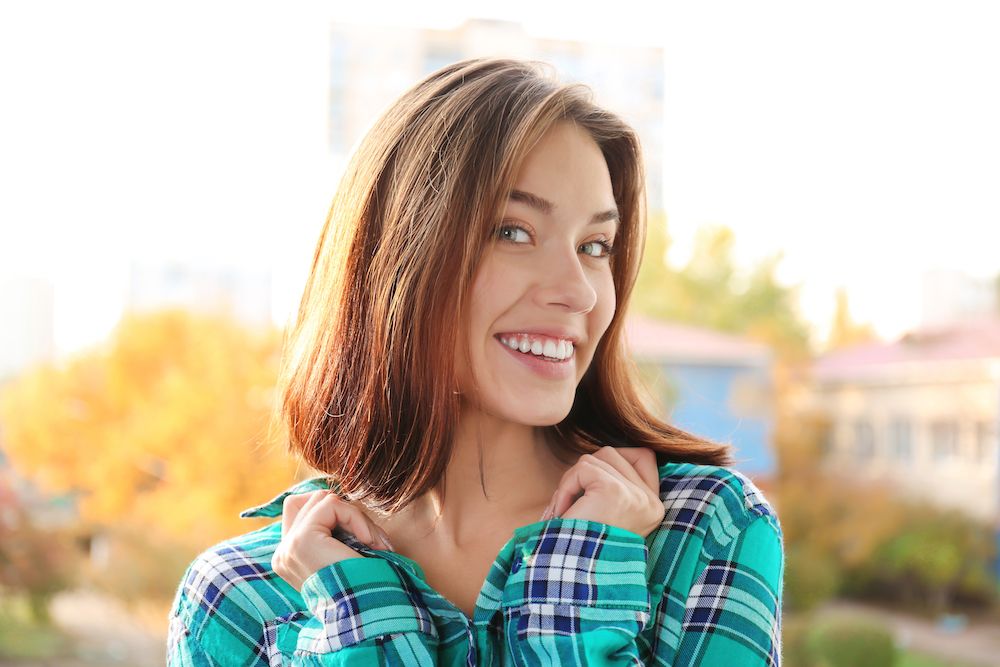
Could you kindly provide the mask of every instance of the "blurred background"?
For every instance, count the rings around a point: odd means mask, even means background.
[[[787,665],[1000,665],[1000,196],[1000,8],[993,2],[649,3],[621,0],[609,9],[521,2],[363,3],[182,2],[4,2],[0,10],[0,663],[16,665],[162,665],[168,607],[185,565],[211,544],[264,525],[237,515],[313,473],[292,462],[267,430],[283,328],[294,312],[339,173],[359,139],[386,105],[425,75],[463,57],[497,55],[545,60],[566,80],[591,85],[597,101],[625,117],[641,134],[649,176],[650,230],[644,265],[631,309],[628,338],[656,409],[680,427],[736,445],[738,464],[779,507],[786,547],[784,650]]]

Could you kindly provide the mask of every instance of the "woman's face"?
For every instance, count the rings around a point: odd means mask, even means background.
[[[473,282],[467,336],[471,369],[458,354],[460,390],[467,398],[472,394],[471,373],[479,388],[480,410],[508,421],[537,426],[559,423],[571,409],[576,390],[615,311],[616,299],[607,248],[615,243],[618,217],[609,172],[600,148],[585,130],[563,121],[548,131],[526,158],[506,206],[502,222],[484,256]]]

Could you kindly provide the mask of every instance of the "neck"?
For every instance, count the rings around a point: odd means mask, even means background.
[[[438,488],[426,493],[389,520],[397,530],[405,530],[418,539],[418,533],[447,547],[459,549],[476,543],[486,529],[505,530],[512,523],[523,525],[539,520],[567,466],[555,456],[538,428],[501,419],[464,406],[455,438],[453,452],[445,473],[445,494]]]

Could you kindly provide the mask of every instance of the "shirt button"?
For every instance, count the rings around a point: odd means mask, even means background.
[[[336,616],[338,620],[342,620],[350,616],[350,611],[347,604],[343,602],[338,602],[336,605]]]

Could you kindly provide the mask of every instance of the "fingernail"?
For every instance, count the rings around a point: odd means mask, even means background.
[[[540,520],[544,521],[545,520],[546,520],[551,509],[551,505],[547,506],[542,515]]]

